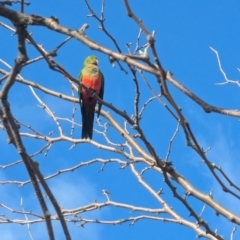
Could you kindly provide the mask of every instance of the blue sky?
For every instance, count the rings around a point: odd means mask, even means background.
[[[238,30],[240,26],[240,2],[236,1],[176,0],[160,1],[154,0],[150,2],[133,0],[130,3],[134,12],[143,22],[150,32],[155,31],[156,47],[159,57],[164,68],[173,72],[175,78],[202,99],[215,106],[232,109],[239,109],[239,88],[233,84],[219,86],[214,84],[225,81],[218,67],[216,55],[210,48],[210,46],[219,52],[222,66],[229,79],[238,80],[239,76],[238,72],[240,51]],[[61,206],[68,209],[91,203],[95,200],[102,203],[106,199],[102,193],[102,189],[106,189],[111,193],[110,197],[113,201],[151,208],[162,208],[146,189],[141,186],[129,168],[120,171],[117,163],[106,165],[103,172],[97,173],[102,165],[97,163],[68,173],[62,174],[48,181],[50,187],[58,199]],[[169,83],[170,91],[189,123],[199,143],[204,149],[212,147],[207,155],[211,161],[221,166],[236,184],[239,184],[239,119],[212,113],[207,115],[199,106]],[[106,80],[104,99],[121,110],[126,110],[129,115],[133,114],[135,90],[131,75],[119,70],[117,65],[113,68],[110,64],[107,56],[91,49],[76,40],[72,39],[59,50],[56,60],[73,76],[77,76],[82,67],[84,58],[91,54],[97,55]],[[139,220],[133,227],[127,223],[115,226],[88,224],[83,228],[69,224],[73,239],[109,240],[114,239],[156,239],[173,240],[177,238],[182,240],[195,238],[196,233],[192,230],[177,224],[146,220]],[[215,199],[232,211],[239,215],[239,202],[223,192],[199,157],[193,150],[186,146],[185,136],[181,128],[172,146],[170,158],[177,171],[191,181],[193,185],[204,193],[208,193],[213,189]],[[85,34],[95,41],[115,51],[114,45],[99,28],[96,19],[86,17],[89,11],[83,1],[61,1],[53,0],[47,2],[31,1],[31,5],[25,8],[25,13],[41,15],[45,17],[56,16],[61,24],[72,29],[77,29],[85,23],[90,24]],[[46,157],[42,154],[35,157],[43,173],[47,176],[56,172],[60,169],[70,168],[82,162],[91,160],[97,157],[103,159],[116,158],[126,161],[122,156],[99,149],[95,146],[85,143],[78,144],[72,150],[70,142],[59,142],[52,146]],[[58,137],[58,131],[55,123],[39,104],[27,86],[16,83],[10,91],[9,99],[14,116],[22,122],[29,125],[44,134],[54,131],[52,136]],[[150,103],[143,115],[141,127],[161,158],[166,157],[169,141],[178,126],[176,122],[161,104],[156,100]],[[132,43],[131,50],[134,50],[139,28],[126,14],[123,2],[106,0],[105,13],[105,26],[116,39],[123,52],[127,54],[126,43]],[[42,60],[23,69],[21,76],[27,80],[36,82],[51,89],[71,96],[72,92],[67,80],[56,72],[50,70],[46,62]],[[23,199],[25,210],[41,212],[30,183],[21,188],[16,184],[0,185],[0,203],[8,203],[9,207],[21,210],[20,199]],[[65,36],[42,27],[30,26],[28,29],[37,43],[42,44],[46,50],[50,51],[64,40]],[[187,210],[173,198],[161,175],[151,171],[143,177],[156,190],[164,187],[163,198],[183,217],[189,216]],[[0,59],[12,66],[17,53],[16,49],[17,39],[6,29],[0,26]],[[39,97],[59,118],[71,118],[73,104],[53,97],[36,90]],[[138,215],[128,211],[110,207],[82,215],[90,219],[114,220]],[[221,217],[216,218],[214,212],[207,206],[203,216],[213,229],[217,228],[219,234],[223,234],[227,240],[234,226]],[[0,144],[1,148],[0,165],[5,165],[21,159],[14,147],[6,143],[6,133],[0,129]],[[0,181],[15,180],[22,182],[29,179],[22,163],[13,167],[5,169],[0,168]],[[4,240],[16,239],[12,232],[18,231],[20,239],[30,239],[26,226],[10,225],[0,225],[0,231]],[[45,142],[29,138],[23,138],[28,152],[32,154],[44,146]],[[138,79],[141,91],[140,108],[152,95],[139,74]],[[31,229],[35,240],[46,238],[45,226],[41,224],[32,224]],[[113,128],[109,126],[109,138],[113,143],[124,142]],[[101,11],[101,0],[88,1],[98,15]],[[204,203],[188,198],[200,215]],[[27,44],[27,50],[30,60],[40,54],[31,46]],[[149,74],[145,74],[153,89],[159,93],[155,78]],[[70,134],[71,124],[60,120],[66,135]],[[24,216],[11,214],[0,207],[0,214],[5,214],[11,218],[24,218]],[[103,138],[94,132],[94,141],[108,145]],[[79,108],[77,104],[75,122],[82,123]],[[74,138],[80,139],[81,128],[77,126],[74,131]],[[120,125],[124,126],[123,119],[104,107],[117,119]],[[60,230],[56,235],[59,240],[64,239]],[[0,68],[10,70],[7,66],[0,61]],[[0,17],[0,21],[12,26],[10,22]],[[146,38],[142,36],[139,43],[146,44]],[[238,239],[240,234],[237,230],[234,239]],[[138,164],[136,168],[140,170],[145,166]],[[21,127],[21,132],[29,132],[26,128]],[[18,10],[20,6],[14,5],[12,9]],[[95,123],[95,127],[102,132],[102,129]],[[107,121],[101,116],[101,124]],[[59,223],[53,223],[57,230]]]

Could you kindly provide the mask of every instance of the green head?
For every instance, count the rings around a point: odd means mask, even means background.
[[[92,64],[97,66],[98,64],[98,58],[97,57],[92,55],[93,56],[89,56],[85,59],[84,63],[84,67],[85,66],[89,64]]]

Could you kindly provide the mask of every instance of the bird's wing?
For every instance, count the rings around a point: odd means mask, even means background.
[[[101,87],[99,95],[99,96],[103,101],[104,89],[104,76],[100,70],[101,80]],[[98,103],[98,109],[97,116],[98,118],[101,110],[101,108],[102,104],[100,103]]]

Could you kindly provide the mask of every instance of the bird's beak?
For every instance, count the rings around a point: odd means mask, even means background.
[[[96,65],[98,65],[98,59],[96,59]]]

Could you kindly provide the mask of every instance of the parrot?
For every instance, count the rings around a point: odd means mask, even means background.
[[[79,82],[80,82],[78,91],[79,93],[79,100],[81,108],[82,120],[82,139],[92,139],[93,131],[93,125],[95,109],[96,104],[97,100],[94,96],[95,92],[103,100],[104,88],[104,77],[102,73],[98,67],[98,58],[95,56],[88,56],[84,61],[83,68],[80,72],[78,78]],[[81,84],[83,84],[90,89],[94,91],[94,94],[87,91]],[[98,103],[97,118],[99,116],[101,109],[101,105],[102,104]]]

